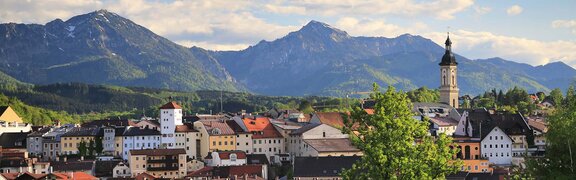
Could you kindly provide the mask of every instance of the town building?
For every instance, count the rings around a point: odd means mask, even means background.
[[[247,157],[245,152],[241,151],[217,151],[213,152],[210,152],[208,156],[204,158],[204,160],[207,166],[235,166],[246,165],[247,163]]]
[[[325,124],[309,124],[299,129],[292,132],[288,140],[289,152],[292,156],[314,156],[312,157],[321,156],[359,156],[363,154],[359,149],[353,146],[347,134],[343,134],[340,130]]]
[[[27,146],[27,150],[30,156],[37,156],[42,154],[43,152],[43,142],[42,144],[43,139],[43,135],[47,133],[53,129],[49,127],[44,127],[36,131],[29,134],[28,135]]]
[[[113,178],[128,178],[132,176],[131,172],[130,171],[130,167],[128,165],[123,162],[119,162],[114,168],[112,172],[113,174]]]
[[[129,159],[129,153],[131,150],[146,149],[156,149],[160,148],[161,139],[161,135],[159,131],[154,129],[148,129],[137,127],[128,126],[123,134],[123,156],[122,156],[125,160]]]
[[[143,149],[139,150],[129,150],[129,162],[130,172],[132,173],[132,177],[136,177],[140,174],[145,173],[151,174],[153,176],[158,176],[164,178],[183,178],[186,174],[186,151],[183,149]]]
[[[201,157],[204,157],[208,155],[208,152],[217,151],[227,151],[236,150],[236,134],[225,121],[227,121],[223,119],[219,120],[204,120],[196,121],[194,124],[195,129],[199,131],[201,138]]]
[[[474,140],[468,137],[454,137],[453,141],[456,147],[451,146],[451,148],[458,148],[459,150],[455,158],[462,160],[464,164],[461,168],[461,171],[464,171],[472,173],[487,173],[492,172],[493,169],[489,166],[490,164],[487,158],[483,157],[481,153],[481,142],[478,140]]]
[[[160,107],[160,123],[161,143],[161,147],[166,148],[175,148],[176,139],[175,135],[176,125],[183,125],[182,116],[182,107],[175,102],[170,102]]]
[[[201,147],[200,132],[195,129],[194,130],[194,125],[190,123],[185,123],[182,125],[177,125],[175,129],[175,136],[176,138],[175,147],[178,148],[186,149],[187,159],[200,159],[201,151],[200,149]]]
[[[253,134],[242,128],[242,127],[237,123],[241,121],[239,121],[229,120],[225,121],[229,127],[233,130],[236,135],[235,141],[236,139],[236,150],[243,151],[247,153],[249,153],[253,152],[253,143],[252,138],[253,140]]]
[[[95,141],[97,136],[102,136],[101,132],[99,127],[75,127],[73,128],[61,135],[60,141],[61,154],[70,155],[75,154],[79,154],[79,150],[80,144],[82,142],[88,143],[87,144],[91,141]]]
[[[239,125],[244,128],[249,132],[252,133],[252,139],[253,143],[252,152],[255,154],[266,154],[269,159],[273,162],[281,162],[277,154],[285,154],[288,152],[285,152],[284,137],[278,132],[274,126],[267,117],[261,116],[244,116],[242,119],[242,124]]]

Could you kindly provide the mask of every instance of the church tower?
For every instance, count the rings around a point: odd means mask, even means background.
[[[455,108],[459,108],[459,103],[458,99],[459,95],[459,89],[457,85],[457,63],[454,55],[451,50],[451,45],[452,43],[450,39],[448,34],[447,40],[445,41],[446,49],[441,61],[439,64],[440,66],[441,83],[440,90],[440,102],[450,105]]]

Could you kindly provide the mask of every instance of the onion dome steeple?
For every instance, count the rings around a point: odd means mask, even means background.
[[[442,58],[441,62],[438,64],[441,66],[457,65],[458,64],[456,61],[455,57],[452,52],[451,49],[451,45],[452,43],[449,37],[449,33],[448,32],[448,36],[445,42],[445,49],[446,49],[445,53]]]

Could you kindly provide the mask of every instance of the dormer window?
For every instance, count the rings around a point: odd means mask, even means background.
[[[217,135],[221,134],[221,130],[219,128],[215,128],[212,130],[212,134]]]
[[[233,154],[230,154],[230,160],[232,161],[236,161],[237,159],[237,155],[235,153],[231,153]]]

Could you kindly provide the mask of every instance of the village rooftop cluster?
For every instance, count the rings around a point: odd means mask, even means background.
[[[348,134],[341,132],[349,113],[331,112],[316,112],[308,114],[295,110],[273,108],[264,114],[236,113],[184,115],[181,106],[176,102],[170,102],[158,108],[159,117],[134,120],[97,120],[80,124],[55,124],[51,126],[34,126],[27,124],[8,106],[0,107],[0,179],[219,179],[266,179],[287,178],[278,175],[285,169],[292,169],[294,179],[340,179],[339,174],[361,158],[363,153],[353,145]],[[451,178],[499,178],[508,175],[511,166],[524,166],[525,156],[543,156],[546,150],[546,139],[547,125],[543,117],[485,109],[459,109],[459,90],[457,84],[457,63],[451,51],[451,42],[449,37],[446,41],[446,52],[440,64],[440,103],[414,103],[413,110],[415,119],[430,121],[429,135],[436,136],[443,133],[454,138],[454,147],[460,150],[454,159],[460,159],[464,162],[460,173],[450,175]],[[367,114],[374,114],[370,100],[365,100],[363,107]]]

